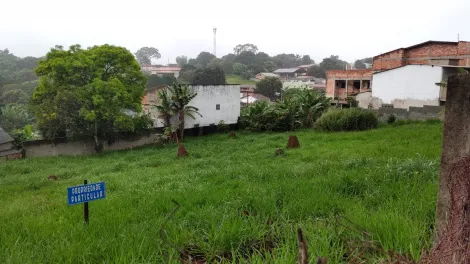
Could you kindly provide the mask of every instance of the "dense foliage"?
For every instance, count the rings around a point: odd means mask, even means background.
[[[320,130],[331,131],[356,131],[372,129],[378,127],[378,118],[376,114],[370,110],[366,110],[357,108],[349,108],[345,109],[331,109],[324,114],[319,118],[315,124],[315,128]]]
[[[217,85],[226,84],[226,79],[225,74],[222,68],[220,67],[206,67],[208,68],[197,69],[194,73],[192,79],[191,84],[198,85]]]
[[[21,58],[14,55],[7,49],[3,50],[0,50],[0,126],[8,133],[12,134],[17,129],[24,129],[24,125],[32,124],[35,120],[29,112],[27,104],[38,82],[37,81],[38,77],[34,74],[34,69],[37,65],[39,58],[29,57]]]
[[[283,85],[280,79],[275,77],[267,77],[256,83],[256,88],[255,92],[263,95],[270,98],[271,100],[275,100],[282,93],[282,89]]]
[[[145,116],[140,116],[141,106],[141,99],[145,89],[146,79],[133,55],[125,48],[107,45],[97,46],[84,50],[78,45],[72,45],[68,51],[57,45],[48,53],[45,60],[41,61],[36,69],[36,73],[40,78],[39,84],[32,98],[32,104],[39,128],[45,138],[52,139],[59,137],[65,137],[69,139],[84,138],[94,139],[96,151],[102,151],[104,141],[112,142],[121,132],[134,132],[147,127],[149,123]]]
[[[260,102],[255,103],[242,109],[241,120],[241,124],[251,131],[292,131],[298,128],[305,127],[312,127],[314,123],[330,105],[330,99],[326,98],[324,94],[313,90],[301,89],[291,89],[282,100],[276,103]]]

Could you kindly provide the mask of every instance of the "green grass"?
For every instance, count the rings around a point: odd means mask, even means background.
[[[256,84],[256,81],[243,79],[242,77],[235,75],[226,75],[226,78],[227,84]]]
[[[289,133],[275,133],[253,134],[241,131],[235,140],[221,134],[187,139],[185,145],[192,156],[177,160],[175,146],[153,147],[81,157],[58,157],[29,159],[0,163],[0,263],[165,263],[165,254],[171,263],[178,263],[179,250],[217,260],[222,256],[233,256],[225,259],[223,263],[294,263],[297,255],[296,228],[301,227],[307,240],[311,256],[327,256],[331,263],[341,263],[343,255],[348,253],[344,240],[357,238],[359,234],[335,224],[335,215],[341,215],[368,231],[386,250],[391,249],[418,259],[423,248],[429,248],[432,237],[442,132],[441,123],[428,124],[424,123],[382,128],[370,131],[330,133],[306,131],[296,132],[302,146],[298,149],[288,150],[284,156],[274,157],[274,149],[285,146]],[[90,225],[86,228],[83,223],[83,209],[81,205],[67,206],[66,187],[81,184],[85,178],[92,182],[106,181],[108,198],[90,203]],[[172,198],[182,205],[164,228],[165,242],[159,236],[159,228],[174,207]],[[368,263],[374,263],[384,256],[371,254]],[[57,175],[58,181],[47,181],[48,175]]]

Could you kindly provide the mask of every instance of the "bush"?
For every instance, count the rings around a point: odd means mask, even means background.
[[[229,127],[224,121],[225,120],[221,120],[218,124],[217,127],[217,131],[220,133],[224,133],[228,132],[230,128]]]
[[[378,127],[378,118],[375,113],[369,110],[365,110],[356,108],[351,108],[347,109],[332,109],[325,113],[319,118],[315,124],[315,128],[320,130],[331,131],[355,131],[372,129]]]
[[[396,116],[394,114],[390,114],[392,115],[389,115],[387,119],[387,123],[390,124],[394,123],[396,120]]]

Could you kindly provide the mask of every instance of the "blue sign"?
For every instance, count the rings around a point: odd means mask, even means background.
[[[105,198],[105,185],[104,181],[99,183],[95,183],[78,186],[70,187],[67,188],[68,192],[68,204],[71,205],[97,200]]]

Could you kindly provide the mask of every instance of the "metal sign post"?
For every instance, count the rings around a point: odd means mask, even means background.
[[[87,226],[89,222],[89,206],[87,202],[106,198],[105,188],[105,184],[104,182],[89,184],[87,180],[84,180],[84,185],[68,187],[68,204],[73,205],[77,204],[84,203],[84,221]]]

